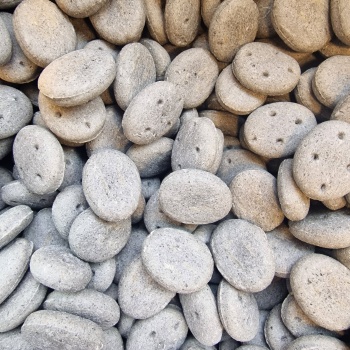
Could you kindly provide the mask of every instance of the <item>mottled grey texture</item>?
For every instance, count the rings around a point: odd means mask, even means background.
[[[33,248],[33,244],[27,240],[22,238],[18,238],[11,243],[0,250],[0,266],[2,266],[0,273],[0,304],[13,292],[22,279],[28,267]]]
[[[232,203],[231,195],[229,189],[225,183],[216,176],[206,171],[194,169],[185,169],[175,171],[166,177],[160,186],[159,195],[160,208],[171,218],[177,221],[189,224],[203,224],[212,223],[221,219],[227,215],[230,210]]]
[[[188,327],[195,338],[203,345],[210,346],[218,344],[222,337],[223,328],[220,320],[215,298],[209,286],[207,284],[204,288],[196,292],[188,294],[181,294],[179,295],[184,314]]]
[[[130,217],[137,208],[141,192],[141,180],[136,165],[125,155],[119,151],[110,149],[106,149],[92,155],[86,163],[83,170],[83,188],[86,199],[92,209],[101,219],[109,221],[117,221],[124,220]]]
[[[318,254],[309,254],[298,261],[294,266],[291,272],[290,280],[292,289],[295,299],[306,315],[318,325],[333,331],[340,331],[349,328],[350,322],[350,304],[349,300],[350,296],[349,290],[350,288],[350,270],[336,260],[324,255]],[[313,292],[317,290],[317,295]]]
[[[74,256],[69,249],[65,247],[52,245],[40,248],[33,255],[30,262],[30,269],[35,279],[46,286],[59,291],[70,292],[76,292],[84,289],[91,279],[92,277],[92,272],[89,264]]]
[[[33,313],[27,318],[21,329],[24,338],[35,348],[35,347],[53,350],[75,350],[92,349],[101,350],[103,346],[104,337],[102,329],[95,323],[89,320],[63,312],[42,310]]]
[[[54,224],[52,216],[52,212],[51,208],[46,208],[37,212],[33,220],[30,224],[24,231],[23,236],[30,241],[33,242],[34,247],[33,249],[34,251],[44,246],[52,245],[56,245],[68,247],[68,242],[61,237]]]
[[[175,293],[168,290],[157,283],[148,273],[142,263],[141,257],[138,257],[131,262],[124,270],[119,282],[118,289],[118,300],[121,310],[128,315],[136,319],[146,319],[153,316],[165,308],[170,301],[175,295]]]
[[[139,320],[132,327],[126,343],[126,349],[129,350],[136,349],[151,350],[163,348],[170,349],[179,349],[185,340],[188,330],[185,319],[180,311],[176,308],[170,306],[146,320]]]
[[[172,291],[180,293],[191,293],[202,289],[209,281],[213,272],[214,262],[210,252],[206,245],[187,232],[182,230],[170,228],[162,228],[153,231],[144,241],[141,255],[143,264],[150,275],[160,284],[164,287]]]
[[[114,59],[112,55],[105,51],[97,50],[82,49],[71,52],[57,59],[44,69],[39,78],[38,83],[39,90],[46,96],[50,98],[58,105],[64,107],[69,107],[83,104],[97,97],[110,86],[115,77],[116,71],[116,67]]]
[[[250,293],[240,291],[236,289],[223,279],[220,283],[217,298],[218,308],[221,321],[224,328],[229,335],[234,339],[238,341],[248,341],[254,338],[257,333],[259,325],[259,310],[254,296]]]
[[[87,203],[84,195],[82,185],[73,185],[67,187],[57,195],[52,205],[52,217],[54,224],[56,228],[59,233],[63,238],[68,239],[69,232],[73,222],[79,214],[83,211],[88,208],[88,203]]]
[[[217,268],[223,276],[231,285],[240,290],[248,292],[257,292],[266,288],[271,282],[275,273],[275,267],[274,254],[268,243],[267,237],[264,231],[259,227],[244,220],[234,220],[226,220],[219,225],[213,233],[211,240],[211,249]]]
[[[80,258],[86,261],[93,262],[101,262],[110,259],[120,252],[127,242],[131,232],[131,222],[130,218],[115,222],[109,222],[102,219],[95,215],[91,209],[87,209],[77,216],[71,227],[68,238],[70,247],[74,253]]]
[[[16,134],[20,129],[26,125],[31,121],[33,114],[33,107],[28,97],[18,89],[8,86],[4,85],[0,85],[0,138],[2,139],[7,138]]]
[[[16,237],[32,222],[34,214],[30,207],[23,205],[19,205],[14,207],[13,207],[8,210],[0,215],[0,249],[10,242]]]
[[[116,260],[114,257],[99,263],[90,263],[91,271],[92,269],[93,274],[92,278],[86,288],[92,289],[96,289],[94,290],[101,292],[106,292],[111,285],[113,281],[116,271]]]
[[[47,288],[35,280],[31,273],[28,272],[14,291],[0,306],[0,332],[6,332],[14,329],[23,323],[26,318],[33,312],[37,310],[45,299]]]
[[[40,195],[52,193],[59,188],[62,183],[64,174],[64,155],[62,147],[58,141],[52,133],[41,127],[33,125],[28,125],[20,130],[15,139],[13,146],[13,156],[20,177],[23,182],[30,191]]]
[[[90,289],[85,289],[81,291],[73,293],[55,291],[49,294],[43,304],[43,309],[48,310],[64,312],[82,317],[90,320],[96,323],[104,330],[105,330],[113,326],[118,322],[120,314],[119,307],[115,300],[103,293]]]

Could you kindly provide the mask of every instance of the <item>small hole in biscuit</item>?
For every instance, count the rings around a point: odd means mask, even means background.
[[[338,138],[341,140],[343,140],[345,135],[345,133],[343,132],[339,132],[338,134]]]
[[[347,165],[347,170],[350,171],[350,164]]]
[[[152,128],[149,127],[145,128],[145,131],[151,131],[151,129]]]
[[[248,51],[247,56],[252,56],[252,54],[253,53],[249,52]]]
[[[278,138],[276,141],[277,143],[282,144],[283,144],[284,140],[282,138]]]
[[[195,148],[196,152],[200,153],[198,152],[200,152],[200,148],[198,147]]]
[[[195,318],[197,319],[201,318],[200,317],[199,313],[195,311]]]
[[[83,207],[83,205],[79,203],[80,204],[77,204],[75,208],[77,209],[75,210],[81,210]]]
[[[232,162],[232,161],[229,157],[227,160],[228,165],[229,164],[233,163]]]
[[[171,122],[169,120],[167,123],[168,126],[171,126]]]
[[[3,119],[3,115],[1,113],[0,115],[0,119]]]
[[[157,102],[158,105],[163,104],[163,100],[161,99],[160,98]]]
[[[314,160],[318,160],[319,159],[319,155],[317,154],[313,154],[313,158]]]
[[[257,141],[257,137],[255,135],[252,140],[253,141]]]
[[[37,173],[36,176],[38,179],[42,180],[42,176],[41,175]]]
[[[181,164],[178,164],[178,168],[181,169],[182,165],[181,167]]]
[[[300,119],[296,119],[295,122],[295,124],[299,125],[297,124],[302,124],[302,120]]]
[[[25,65],[23,61],[21,61],[18,63],[22,66],[24,66]]]
[[[290,68],[288,68],[288,72],[293,73],[293,70]]]
[[[56,118],[61,118],[62,116],[61,112],[56,112],[55,115]]]
[[[156,332],[154,331],[153,330],[150,334],[151,337],[155,337],[156,336]]]
[[[85,124],[89,129],[91,126],[92,125],[88,122],[86,122]]]
[[[276,111],[270,111],[269,114],[271,116],[276,116],[277,115]]]
[[[37,151],[39,149],[39,145],[35,144],[34,147]]]
[[[321,190],[324,191],[326,190],[326,185],[324,184],[321,185]]]
[[[14,98],[14,101],[18,101],[18,100],[17,96],[14,96],[13,100]]]
[[[269,77],[269,73],[266,71],[264,72],[263,73],[264,78],[265,77]]]
[[[184,23],[187,23],[189,20],[189,18],[186,18],[184,21]]]

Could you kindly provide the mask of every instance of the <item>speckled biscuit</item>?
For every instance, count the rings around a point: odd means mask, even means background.
[[[82,183],[85,196],[91,208],[101,219],[109,221],[117,221],[126,219],[130,217],[137,207],[141,191],[141,180],[137,169],[134,163],[124,154],[116,150],[106,149],[96,153],[91,156],[84,166]]]
[[[264,103],[266,99],[266,95],[259,93],[257,93],[247,89],[242,85],[239,82],[233,74],[231,66],[228,66],[221,72],[216,82],[215,88],[215,92],[219,102],[226,110],[232,113],[240,115],[246,115],[250,113],[254,110],[259,107]]]
[[[9,138],[1,139],[0,142],[0,160],[4,158],[6,155],[10,153],[12,149],[12,145],[14,140],[14,137],[7,137]]]
[[[181,304],[186,321],[191,332],[200,343],[207,346],[211,346],[217,344],[222,337],[223,328],[220,320],[215,297],[209,286],[208,285],[196,292],[188,294],[179,294]]]
[[[137,145],[135,144],[130,147],[126,153],[126,154],[135,164],[139,171],[141,177],[150,177],[157,176],[165,172],[170,169],[171,161],[172,150],[174,141],[169,138],[163,137],[147,145]]]
[[[258,331],[259,323],[259,312],[256,301],[253,294],[237,290],[223,279],[220,284],[219,287],[217,299],[219,313],[222,324],[227,333],[234,339],[240,341],[247,341],[253,339]]]
[[[350,23],[349,19],[350,15],[350,8],[349,3],[345,0],[332,0],[330,3],[330,12],[332,28],[337,37],[346,45],[350,45]]]
[[[0,249],[13,240],[17,236],[30,224],[33,219],[34,214],[30,207],[23,205],[20,205],[13,207],[8,210],[0,215]]]
[[[213,346],[206,346],[198,341],[196,338],[188,336],[185,341],[180,348],[180,350],[214,350],[217,349]]]
[[[300,68],[298,62],[294,59],[273,46],[262,42],[247,43],[239,49],[233,61],[232,66],[233,72],[238,81],[249,90],[265,95],[282,95],[292,91],[297,84],[300,76]]]
[[[69,249],[65,247],[52,245],[40,248],[33,255],[30,262],[30,270],[36,280],[37,280],[44,285],[56,290],[68,292],[76,292],[84,289],[91,279],[92,275],[91,269],[88,263],[84,262],[73,255]]]
[[[27,240],[22,238],[18,238],[11,243],[0,250],[0,263],[3,267],[0,272],[0,304],[14,291],[17,286],[21,281],[24,275],[27,270],[29,262],[32,252],[33,248],[33,244]]]
[[[239,148],[233,148],[224,150],[219,168],[215,174],[229,186],[233,178],[239,173],[245,170],[252,169],[261,169],[266,170],[266,166],[264,160],[257,155],[247,150]]]
[[[140,320],[135,323],[131,329],[126,344],[126,349],[134,349],[153,350],[161,344],[165,349],[179,349],[185,340],[188,330],[185,319],[181,311],[174,307],[170,306],[146,320]]]
[[[0,85],[0,138],[3,139],[7,138],[16,134],[17,132],[31,121],[33,114],[33,108],[31,103],[28,97],[19,90],[9,86],[4,85]]]
[[[5,64],[0,67],[0,79],[12,83],[17,83],[21,84],[35,80],[39,74],[39,69],[37,65],[32,62],[26,57],[19,44],[16,38],[13,26],[13,15],[9,13],[5,12],[1,12],[0,17],[3,21],[10,36],[12,44],[12,55],[9,61]]]
[[[265,231],[271,231],[282,223],[284,216],[279,204],[277,194],[277,187],[276,180],[271,174],[264,170],[251,169],[241,172],[236,176],[235,176],[230,185],[230,189],[232,194],[232,208],[233,212],[238,218],[246,220],[260,227]]]
[[[248,341],[244,342],[244,345],[248,346],[256,346],[260,347],[260,346],[264,349],[268,347],[267,343],[266,342],[264,332],[264,328],[266,321],[266,320],[269,315],[269,311],[265,310],[259,310],[259,324],[258,331],[254,338]]]
[[[339,249],[335,250],[334,253],[334,258],[338,260],[340,262],[345,266],[350,269],[350,247],[346,247],[348,248]]]
[[[170,0],[166,2],[164,14],[165,18],[165,31],[170,42],[175,46],[184,47],[190,44],[196,38],[200,23],[200,0]]]
[[[322,55],[322,56],[326,58],[337,55],[349,55],[350,51],[350,46],[343,44],[340,40],[335,37],[329,42],[321,49],[319,51]]]
[[[214,124],[210,119],[203,117],[199,118],[194,118],[183,120],[179,130],[175,139],[171,155],[171,163],[173,171],[187,168],[192,169],[197,169],[206,171],[216,173],[218,166],[215,165],[219,162],[220,163],[223,146],[223,137],[220,138]]]
[[[117,328],[113,327],[106,330],[104,332],[104,340],[103,349],[106,350],[124,350],[124,345],[123,340]]]
[[[146,15],[146,21],[147,27],[150,33],[151,37],[161,45],[167,44],[168,39],[165,30],[164,8],[165,4],[162,0],[144,0],[145,9]]]
[[[275,275],[284,278],[288,278],[291,270],[294,264],[301,258],[306,255],[314,252],[314,247],[304,242],[300,241],[293,236],[290,231],[286,225],[282,224],[280,226],[269,232],[268,231],[267,237],[269,245],[273,251],[275,259]],[[290,226],[294,223],[290,222]]]
[[[164,76],[167,68],[171,61],[170,57],[166,50],[161,46],[159,42],[149,39],[145,38],[140,40],[140,43],[146,47],[149,51],[151,54],[153,58],[156,70],[156,81],[163,80]]]
[[[350,192],[350,174],[349,170],[350,160],[349,156],[350,138],[350,124],[343,121],[331,120],[322,123],[318,125],[300,142],[294,156],[293,165],[293,176],[297,185],[305,195],[312,199],[323,200],[335,199],[343,196]]]
[[[291,272],[290,280],[295,299],[306,315],[318,325],[330,330],[337,331],[348,329],[350,323],[349,300],[350,272],[346,267],[337,261],[324,255],[318,254],[310,254],[298,261],[294,266]],[[315,289],[319,292],[317,294],[313,293]]]
[[[198,225],[192,224],[184,224],[172,219],[166,215],[163,211],[160,206],[159,199],[159,192],[158,188],[152,196],[151,196],[146,205],[144,213],[144,223],[149,233],[155,229],[167,227],[173,228],[177,228],[185,230],[189,232],[193,232]]]
[[[6,332],[15,328],[23,323],[27,316],[38,309],[44,300],[46,295],[47,288],[35,280],[29,271],[14,291],[0,306],[0,332]]]
[[[322,201],[322,204],[326,207],[331,210],[338,210],[344,208],[347,204],[347,202],[344,195],[344,197],[341,197],[324,201]]]
[[[259,12],[257,6],[253,0],[242,0],[238,1],[234,0],[225,1],[217,7],[211,19],[208,32],[210,49],[214,56],[220,61],[231,62],[240,46],[250,42],[254,41],[258,28],[258,20]]]
[[[72,17],[79,18],[89,17],[90,16],[98,11],[107,1],[108,0],[97,0],[79,1],[71,2],[67,0],[58,0],[57,3],[61,10],[67,14]]]
[[[294,91],[294,94],[297,102],[311,110],[317,118],[323,121],[329,119],[332,112],[330,109],[322,105],[317,99],[312,89],[312,83],[317,67],[314,67],[307,70],[301,75],[298,83]]]
[[[6,203],[3,201],[2,196],[1,190],[3,186],[4,186],[12,181],[13,181],[12,173],[8,170],[6,168],[0,167],[0,210],[4,209],[6,207]]]
[[[278,198],[283,212],[286,217],[290,220],[296,221],[301,220],[305,218],[309,211],[310,203],[310,199],[299,189],[294,180],[293,175],[293,159],[284,159],[280,165],[278,171],[277,180],[277,184]]]
[[[290,344],[287,350],[305,350],[309,349],[328,350],[332,349],[333,350],[349,350],[348,345],[343,342],[333,337],[322,335],[307,335],[309,336],[304,336],[297,339]]]
[[[128,315],[136,319],[146,319],[153,316],[165,308],[170,301],[175,296],[175,292],[172,292],[158,284],[148,273],[142,263],[141,257],[138,257],[131,262],[124,270],[118,285],[118,301],[122,311]]]
[[[255,0],[256,3],[258,8],[259,14],[258,25],[258,29],[256,37],[259,38],[270,38],[275,36],[276,32],[273,26],[272,19],[272,10],[274,2],[274,0]]]
[[[98,96],[109,87],[115,78],[116,70],[116,65],[113,56],[106,51],[83,49],[71,52],[60,57],[55,60],[43,70],[39,78],[38,83],[39,90],[46,96],[52,99],[55,104],[64,107],[71,107],[86,103],[92,99]]]
[[[43,304],[43,308],[46,310],[65,312],[82,317],[83,317],[92,321],[99,325],[104,330],[110,328],[118,322],[120,314],[119,307],[116,301],[110,297],[100,292],[90,289],[86,289],[74,293],[70,293],[55,291],[50,293]]]
[[[159,197],[160,207],[166,215],[175,220],[183,223],[192,224],[205,224],[214,222],[220,220],[228,214],[232,204],[232,199],[229,189],[225,183],[213,174],[201,170],[193,169],[176,170],[165,178],[162,183],[159,192]]]
[[[142,0],[110,0],[98,11],[90,17],[91,22],[99,35],[104,39],[113,44],[120,45],[124,45],[131,42],[135,42],[140,39],[146,20],[145,8]]]
[[[315,334],[327,335],[331,336],[335,334],[334,333],[319,326],[309,319],[297,303],[295,299],[292,294],[289,294],[283,302],[281,310],[281,315],[283,322],[289,330],[296,338]]]
[[[12,43],[10,35],[2,19],[0,17],[0,35],[2,39],[0,46],[0,66],[4,65],[4,64],[8,63],[11,58],[12,54]]]
[[[91,349],[101,350],[103,346],[103,342],[104,338],[102,329],[96,323],[78,316],[73,315],[63,312],[45,310],[41,310],[33,313],[27,318],[22,327],[21,331],[25,339],[35,348],[44,348],[54,350],[68,350]]]
[[[200,48],[193,48],[184,51],[174,58],[168,67],[168,68],[165,74],[165,80],[173,83],[177,86],[179,94],[184,98],[184,108],[190,108],[197,107],[206,100],[212,91],[219,73],[218,67],[216,61],[208,51]]]
[[[329,17],[329,0],[314,0],[306,2],[301,0],[291,2],[287,0],[275,0],[272,11],[272,22],[276,31],[286,44],[296,51],[305,52],[313,52],[322,48],[331,38],[331,27]]]
[[[39,106],[42,117],[46,125],[56,136],[69,142],[84,143],[92,140],[97,137],[102,130],[106,119],[106,110],[103,102],[101,98],[97,97],[86,103],[75,107],[59,107],[50,99],[41,93],[39,95]]]
[[[58,195],[53,203],[52,208],[52,218],[56,228],[61,236],[66,239],[68,238],[69,231],[73,222],[78,215],[84,210],[88,208],[88,205],[84,196],[83,189],[81,185],[73,185],[67,187],[62,191]]]
[[[4,333],[0,333],[0,345],[3,350],[33,350],[34,348],[26,341],[21,333],[20,327],[15,329]]]
[[[257,292],[266,288],[271,282],[275,273],[275,265],[273,252],[268,243],[265,232],[260,228],[244,220],[225,220],[214,230],[211,240],[211,249],[217,268],[223,276],[231,285],[240,290],[247,292]],[[249,245],[249,249],[245,248]]]
[[[122,113],[120,109],[113,105],[114,106],[106,106],[106,120],[103,127],[101,132],[92,140],[86,144],[86,148],[89,158],[93,153],[106,148],[110,148],[118,150],[124,153],[130,147],[131,143],[124,134],[122,127]]]
[[[42,195],[51,193],[58,189],[63,180],[64,172],[64,155],[62,147],[52,133],[38,126],[28,125],[20,130],[15,139],[13,147],[13,152],[14,160],[18,170],[21,179],[25,185],[31,192]]]
[[[269,346],[271,350],[276,350],[287,349],[289,345],[295,338],[285,326],[281,317],[281,304],[278,304],[271,310],[269,315],[265,324],[265,335],[266,341]]]
[[[350,57],[337,55],[329,58],[322,62],[317,69],[312,84],[313,91],[317,99],[324,105],[330,108],[335,108],[335,107],[339,101],[350,93]],[[338,79],[340,75],[342,79]]]
[[[350,95],[347,95],[339,101],[333,110],[333,111],[330,118],[332,120],[341,120],[350,123]]]
[[[289,227],[292,234],[300,240],[316,246],[333,249],[345,248],[350,246],[350,236],[349,238],[350,220],[348,210],[338,210],[336,211],[322,210],[312,211],[302,220],[294,222],[289,222]]]
[[[45,208],[37,212],[33,220],[28,227],[24,230],[23,235],[26,239],[33,242],[34,248],[33,249],[34,251],[44,246],[52,245],[56,245],[68,247],[68,242],[61,237],[54,224],[52,216],[52,212],[51,208]]]
[[[106,292],[112,284],[116,271],[116,260],[114,257],[99,263],[90,263],[91,271],[92,269],[93,274],[92,278],[86,288],[93,289],[100,292]],[[117,298],[112,298],[115,299]]]
[[[125,45],[120,52],[117,58],[116,65],[116,79],[113,85],[115,98],[120,108],[126,110],[132,99],[142,90],[148,85],[156,81],[156,69],[154,60],[149,50],[143,45],[139,43],[130,43],[132,44]]]
[[[209,281],[213,272],[214,262],[209,250],[206,245],[195,238],[189,233],[182,230],[170,228],[161,228],[153,231],[144,241],[141,255],[143,264],[151,277],[164,287],[172,291],[180,293],[191,293],[202,289]]]
[[[183,98],[179,95],[175,85],[167,81],[160,81],[149,85],[140,92],[130,103],[123,116],[122,125],[125,136],[131,141],[140,145],[148,144],[159,139],[169,131],[177,121],[180,116],[183,106]]]
[[[69,232],[68,238],[70,247],[74,253],[80,258],[89,262],[102,262],[115,256],[125,245],[130,235],[131,229],[131,220],[129,218],[115,222],[109,222],[102,219],[95,215],[93,211],[89,208],[80,213],[73,222]]]
[[[75,49],[77,41],[76,34],[73,26],[66,16],[60,10],[55,3],[45,0],[23,0],[14,12],[13,21],[15,34],[19,44],[27,57],[38,66],[45,67],[54,60]]]
[[[276,158],[285,157],[293,154],[301,141],[317,124],[316,118],[312,112],[303,106],[290,102],[276,102],[260,107],[249,115],[244,126],[244,138],[247,145],[253,152],[268,158]]]
[[[1,196],[4,202],[9,205],[14,206],[23,204],[28,206],[33,209],[39,209],[46,208],[52,206],[54,200],[58,193],[57,191],[48,194],[42,195],[35,194],[29,191],[22,181],[15,180],[10,182],[2,187],[1,192]]]

